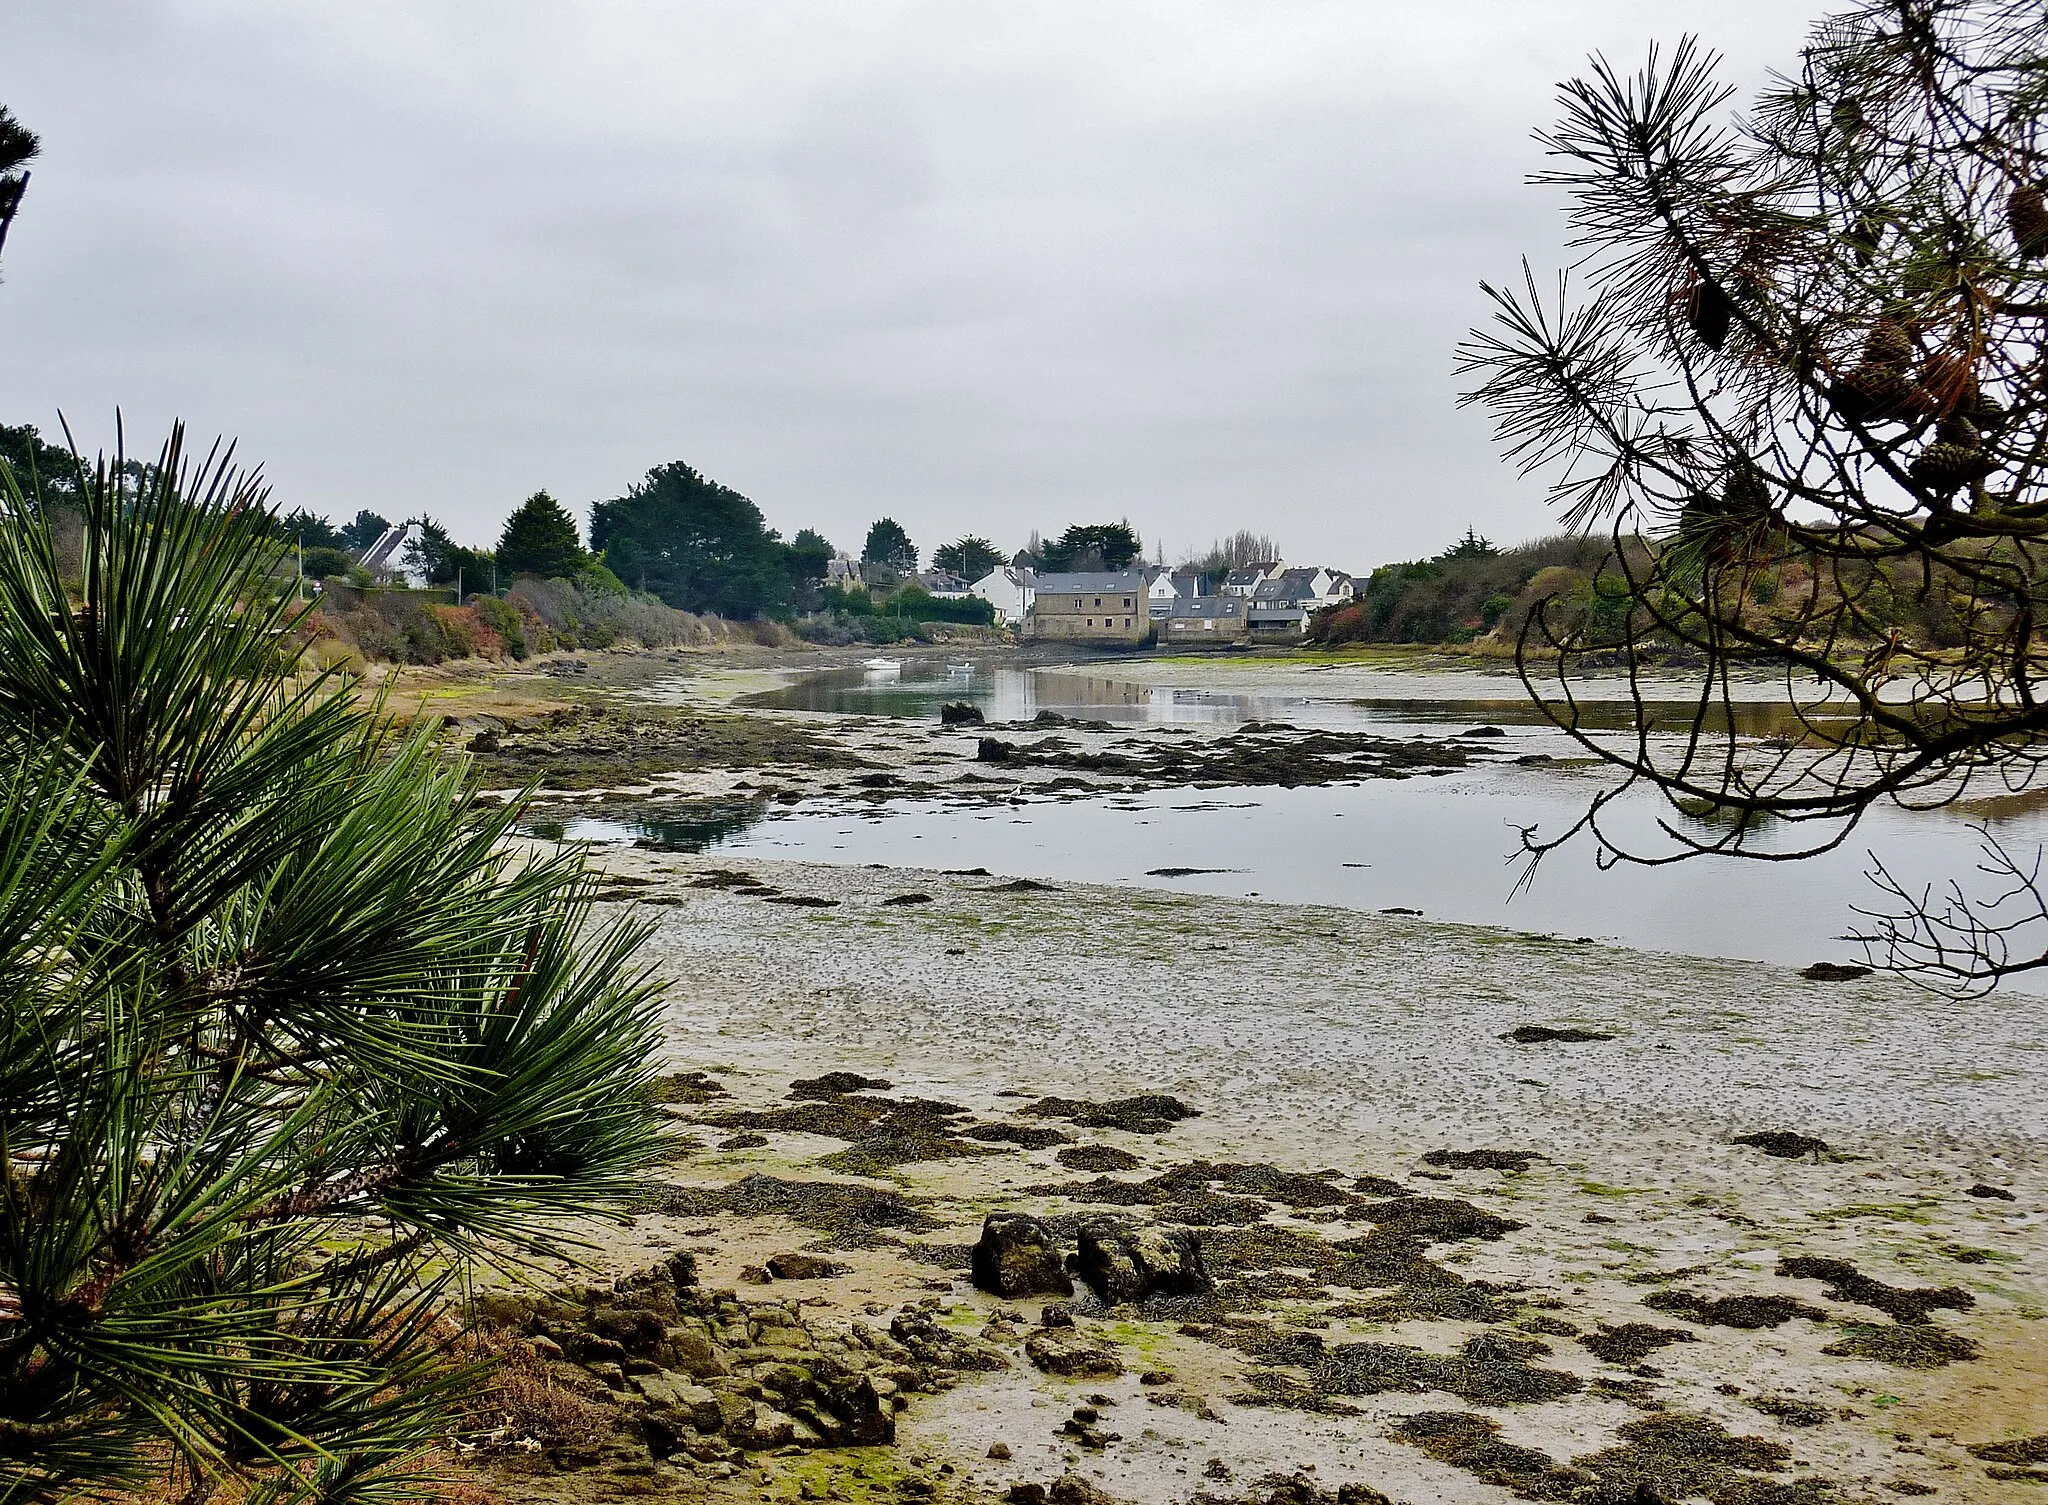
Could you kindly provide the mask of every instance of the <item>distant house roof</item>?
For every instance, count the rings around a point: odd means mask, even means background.
[[[1147,584],[1143,571],[1132,570],[1120,572],[1087,572],[1039,575],[1033,585],[1038,594],[1079,594],[1083,593],[1142,592]]]
[[[1280,603],[1315,600],[1345,577],[1320,567],[1288,568],[1270,579],[1260,583],[1254,591],[1254,600],[1260,603]],[[1318,576],[1326,583],[1318,590]]]
[[[1238,596],[1208,596],[1204,597],[1177,597],[1171,604],[1170,619],[1236,618],[1244,615],[1245,599]]]

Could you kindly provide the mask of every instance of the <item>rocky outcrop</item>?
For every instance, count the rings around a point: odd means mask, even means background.
[[[940,708],[941,725],[981,725],[985,723],[985,715],[978,706],[967,702],[947,702]]]
[[[994,1345],[950,1331],[928,1310],[901,1311],[886,1332],[860,1322],[806,1322],[795,1302],[741,1300],[734,1291],[695,1288],[693,1267],[686,1255],[610,1284],[567,1289],[544,1296],[498,1294],[478,1297],[473,1312],[479,1326],[525,1348],[529,1361],[559,1374],[564,1387],[608,1411],[619,1439],[635,1439],[651,1457],[717,1462],[763,1449],[873,1445],[894,1441],[895,1415],[911,1392],[945,1389],[965,1372],[1007,1367],[1008,1360]]]
[[[1040,1328],[1030,1334],[1025,1343],[1026,1356],[1035,1367],[1047,1373],[1066,1377],[1113,1378],[1124,1372],[1120,1356],[1114,1344],[1092,1336],[1075,1326]]]
[[[1199,1240],[1189,1229],[1152,1226],[1132,1226],[1106,1221],[1085,1226],[1079,1233],[1078,1274],[1106,1304],[1135,1303],[1154,1295],[1196,1295],[1210,1292],[1215,1287],[1204,1266]]]
[[[1071,1295],[1074,1287],[1050,1230],[1039,1218],[1019,1214],[993,1214],[987,1217],[971,1258],[972,1281],[977,1288],[1007,1299],[1044,1294]]]

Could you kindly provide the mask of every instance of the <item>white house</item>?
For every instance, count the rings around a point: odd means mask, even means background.
[[[970,586],[970,594],[991,602],[995,609],[998,623],[1014,626],[1021,623],[1032,605],[1036,575],[1030,568],[1004,564]]]
[[[1250,597],[1260,585],[1280,572],[1283,567],[1277,560],[1249,564],[1230,571],[1218,590],[1218,594]]]
[[[1248,628],[1253,634],[1297,638],[1305,634],[1314,612],[1352,598],[1353,588],[1349,575],[1318,567],[1303,567],[1280,570],[1257,586],[1250,597],[1247,618]]]
[[[1147,594],[1151,618],[1162,619],[1170,616],[1174,602],[1184,596],[1192,595],[1193,577],[1175,575],[1163,567],[1148,567],[1146,572],[1150,578]]]

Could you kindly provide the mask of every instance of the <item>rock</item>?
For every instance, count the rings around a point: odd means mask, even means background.
[[[1186,1295],[1207,1293],[1215,1288],[1203,1264],[1198,1238],[1190,1230],[1152,1226],[1133,1228],[1101,1221],[1080,1230],[1078,1273],[1108,1305],[1140,1301],[1151,1295]]]
[[[1106,1493],[1079,1476],[1069,1473],[1053,1483],[1047,1493],[1051,1505],[1126,1505],[1120,1498]]]
[[[1070,1328],[1074,1326],[1074,1320],[1071,1310],[1062,1303],[1049,1303],[1040,1312],[1040,1323],[1045,1328]]]
[[[1041,1220],[1027,1215],[998,1213],[988,1216],[971,1258],[972,1282],[979,1289],[1007,1299],[1040,1294],[1071,1295],[1074,1290],[1050,1231]]]
[[[744,1265],[738,1273],[737,1279],[744,1283],[762,1285],[768,1284],[773,1278],[763,1267],[755,1265]]]
[[[1605,1041],[1615,1038],[1613,1033],[1573,1026],[1559,1027],[1525,1024],[1504,1033],[1499,1038],[1518,1044],[1565,1043],[1583,1043]]]
[[[797,1424],[794,1419],[763,1403],[748,1401],[727,1414],[726,1436],[735,1445],[750,1451],[755,1451],[785,1446],[796,1440]]]
[[[781,1253],[770,1257],[766,1263],[767,1272],[776,1280],[812,1280],[830,1278],[841,1273],[841,1267],[825,1259],[803,1253]]]
[[[940,717],[942,725],[985,725],[985,715],[978,706],[967,702],[949,702],[941,706]]]
[[[1002,762],[1010,759],[1014,751],[1014,746],[995,738],[984,737],[979,739],[977,746],[976,760],[984,762]]]
[[[1800,1159],[1811,1155],[1817,1159],[1829,1156],[1831,1146],[1823,1139],[1787,1131],[1761,1131],[1737,1136],[1732,1140],[1734,1144],[1757,1148],[1767,1155],[1777,1158]]]
[[[690,1328],[678,1326],[670,1329],[666,1335],[667,1356],[671,1366],[698,1380],[726,1374],[727,1370],[715,1347],[705,1335]]]
[[[991,1444],[986,1455],[989,1459],[997,1461],[1009,1461],[1013,1456],[1011,1448],[1004,1442],[998,1441]]]
[[[1977,1183],[1967,1189],[1966,1194],[1974,1198],[2003,1200],[2008,1202],[2016,1200],[2014,1194],[2009,1190],[1983,1183]]]
[[[725,1417],[716,1393],[707,1388],[681,1380],[671,1373],[657,1373],[639,1377],[635,1382],[647,1400],[650,1414],[667,1422],[673,1433],[678,1422],[683,1422],[700,1434],[718,1433],[725,1426]]]
[[[1034,1366],[1047,1373],[1067,1377],[1112,1378],[1124,1373],[1115,1345],[1070,1328],[1041,1328],[1026,1338],[1025,1354]]]
[[[1867,966],[1852,964],[1843,964],[1821,961],[1802,969],[1799,974],[1802,978],[1818,981],[1850,981],[1871,975],[1873,969]]]

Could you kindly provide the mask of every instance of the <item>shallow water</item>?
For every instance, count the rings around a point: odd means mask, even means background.
[[[1260,720],[1336,729],[1367,729],[1390,735],[1430,733],[1480,724],[1549,725],[1512,674],[1430,673],[1334,666],[1301,690],[1147,683],[1135,678],[1158,661],[1105,662],[1100,668],[1070,665],[1021,668],[985,660],[906,660],[899,671],[871,671],[857,667],[810,672],[783,688],[748,697],[742,703],[758,708],[933,719],[949,701],[975,705],[990,722],[1028,721],[1043,712],[1128,726],[1226,726]],[[1736,709],[1736,729],[1744,735],[1765,736],[1795,729],[1776,684],[1763,682],[1737,688],[1754,699]],[[1617,680],[1611,691],[1580,702],[1583,723],[1596,730],[1633,727],[1636,711]],[[1650,714],[1675,726],[1690,716],[1685,684],[1650,684]]]
[[[1519,766],[1507,760],[1447,775],[1310,788],[1176,789],[1077,800],[1021,797],[994,806],[910,800],[853,808],[829,798],[784,805],[740,801],[659,821],[580,819],[532,828],[542,836],[797,860],[991,872],[1051,881],[1088,881],[1363,909],[1411,908],[1429,917],[1673,952],[1801,965],[1863,956],[1848,934],[1869,924],[1855,912],[1883,902],[1869,875],[1878,861],[1913,890],[1959,878],[1981,893],[1982,820],[2016,853],[2048,840],[2048,803],[2026,796],[1971,811],[1874,810],[1838,849],[1792,864],[1705,858],[1668,866],[1601,866],[1584,837],[1530,869],[1520,847],[1522,827],[1553,836],[1573,824],[1610,776],[1581,766]],[[933,718],[946,700],[970,700],[992,721],[1027,721],[1041,712],[1125,724],[1231,724],[1260,721],[1438,736],[1484,723],[1507,731],[1488,745],[1511,756],[1571,754],[1575,746],[1528,705],[1511,677],[1368,673],[1334,694],[1138,684],[1103,671],[979,665],[961,674],[940,663],[908,663],[901,673],[822,671],[750,703],[767,707]],[[1659,850],[1658,819],[1676,819],[1652,793],[1617,804],[1609,828],[1641,850]],[[1775,730],[1784,717],[1759,684],[1753,731]],[[1814,833],[1779,826],[1763,842],[1782,850]],[[1619,696],[1591,703],[1627,726],[1630,706]]]
[[[1593,787],[1583,779],[1491,769],[1436,778],[1296,789],[1174,790],[1073,801],[1048,799],[986,808],[913,800],[856,812],[830,801],[739,808],[709,821],[632,823],[586,817],[539,831],[548,836],[605,842],[643,840],[667,848],[779,859],[956,870],[982,867],[997,875],[1108,883],[1374,910],[1401,906],[1440,919],[1623,942],[1633,947],[1803,965],[1818,959],[1854,960],[1861,949],[1840,939],[1859,923],[1853,908],[1879,897],[1866,878],[1874,850],[1899,878],[1917,886],[1969,873],[1978,859],[1978,834],[1964,819],[1881,810],[1841,849],[1792,865],[1705,858],[1670,867],[1598,869],[1590,845],[1572,845],[1546,859],[1523,887],[1518,826],[1560,829],[1578,815]],[[1621,828],[1650,840],[1654,805],[1646,798],[1625,811]],[[2044,831],[2038,818],[2029,822],[2031,841]]]

